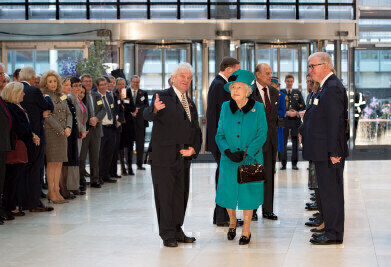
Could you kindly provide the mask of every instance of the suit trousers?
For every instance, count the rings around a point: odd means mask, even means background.
[[[159,228],[159,235],[164,240],[182,237],[183,233],[182,228],[184,220],[189,195],[190,167],[188,163],[187,165],[184,159],[178,159],[174,166],[160,166],[152,165],[152,175],[157,216]]]
[[[216,204],[214,211],[213,220],[213,224],[218,224],[223,223],[231,221],[230,220],[228,213],[226,209]],[[219,175],[219,170],[221,155],[220,151],[213,153],[212,154],[217,164],[217,167],[215,175],[215,189],[217,190],[218,181]]]
[[[115,177],[117,174],[118,168],[117,168],[120,151],[120,146],[121,132],[121,128],[117,128],[116,131],[116,141],[114,147],[114,151],[110,168],[110,173],[111,177]]]
[[[136,125],[136,146],[137,160],[136,162],[138,167],[142,167],[144,161],[143,158],[144,154],[145,138],[145,127],[140,127]],[[133,142],[130,143],[132,143],[130,147],[130,152],[129,156],[131,157],[129,159],[132,165],[133,162],[133,156],[134,146]]]
[[[41,143],[41,145],[35,147],[34,152],[34,161],[27,163],[25,168],[25,172],[28,178],[26,184],[25,183],[26,189],[26,197],[22,201],[23,207],[28,208],[35,208],[42,205],[41,200],[41,190],[42,192],[41,182],[42,170],[44,166],[46,143]]]
[[[289,134],[290,132],[292,143],[292,155],[291,159],[292,163],[293,166],[297,165],[298,159],[298,127],[287,127],[283,128],[284,141],[284,145],[285,149],[284,152],[279,152],[280,160],[283,166],[286,166],[287,162],[287,145]]]
[[[113,155],[115,150],[117,131],[116,133],[117,130],[115,126],[111,125],[112,126],[102,126],[103,130],[103,138],[102,136],[100,146],[99,165],[99,169],[100,179],[106,180],[110,179],[110,173]]]
[[[89,154],[90,172],[90,183],[99,182],[99,156],[101,137],[94,132],[98,130],[97,128],[90,128],[89,134],[82,140],[82,144],[80,154],[80,169],[79,167],[80,175],[80,184],[82,185],[86,183],[85,175],[86,171],[86,163],[87,153]]]
[[[0,208],[1,206],[1,195],[3,194],[4,188],[5,174],[6,168],[6,164],[7,152],[5,151],[0,151]]]
[[[68,166],[67,181],[67,189],[70,190],[77,190],[79,189],[80,181],[80,173],[79,166]],[[80,154],[82,142],[82,139],[78,138],[77,140],[78,150],[79,156]]]
[[[327,161],[315,161],[315,165],[322,208],[323,218],[325,225],[325,235],[330,239],[343,241],[344,229],[344,200],[343,177],[344,163],[339,167],[334,167]]]
[[[272,153],[274,152],[271,148],[270,150],[263,153],[264,162],[264,166],[265,176],[266,178],[264,182],[264,201],[262,207],[262,211],[263,213],[268,212],[273,212],[274,196],[274,188],[275,178],[274,180],[275,173],[276,157],[276,153]],[[255,209],[254,212],[257,212],[257,209]]]
[[[4,185],[5,188],[4,193],[4,205],[6,210],[10,211],[16,209],[16,206],[22,206],[23,204],[22,202],[26,195],[26,191],[25,182],[28,180],[23,178],[26,176],[25,170],[26,164],[6,164],[6,177]]]

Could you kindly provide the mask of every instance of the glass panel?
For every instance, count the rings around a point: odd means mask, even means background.
[[[119,67],[118,51],[119,49],[117,45],[106,45],[107,56],[107,60],[105,63],[105,65],[109,67],[106,71],[108,73],[109,73],[113,70],[118,69]]]
[[[296,8],[294,5],[290,6],[277,5],[275,6],[271,6],[270,9],[270,15],[271,19],[296,19]]]
[[[121,20],[122,19],[146,19],[147,17],[147,9],[145,5],[122,5],[120,9]]]
[[[92,5],[90,8],[90,18],[93,19],[117,19],[117,7],[113,5]]]
[[[349,46],[346,44],[342,44],[341,47],[341,80],[346,89],[347,87],[348,89],[348,78],[349,72],[348,74],[349,68],[348,52]]]
[[[241,69],[248,70],[252,72],[254,72],[255,66],[254,67],[255,48],[254,44],[242,44],[241,47],[241,56],[240,61],[241,65]]]
[[[30,6],[29,9],[29,19],[48,20],[55,20],[56,18],[56,9],[55,5],[40,5],[38,6]]]
[[[353,19],[353,7],[335,6],[329,6],[329,14],[328,12],[329,19],[336,20],[349,20]]]
[[[391,7],[391,1],[387,0],[360,0],[359,3],[360,6],[364,6],[381,7]]]
[[[60,5],[59,9],[60,13],[60,19],[86,19],[86,6],[84,5]]]
[[[303,95],[303,96],[305,100],[308,93],[306,79],[308,71],[307,63],[308,57],[308,50],[307,46],[303,46],[299,49],[301,49],[302,56],[301,63],[301,85],[302,89],[301,91]]]
[[[129,78],[130,77],[135,74],[135,57],[134,53],[135,45],[133,44],[125,44],[124,47],[124,71],[125,77]]]
[[[164,74],[164,88],[168,88],[169,87],[168,80],[170,78],[173,71],[176,66],[181,62],[187,62],[187,49],[185,48],[166,48],[168,49],[164,49],[164,60],[165,58],[164,65],[165,63],[164,69],[165,73]]]
[[[158,90],[163,89],[162,82],[162,50],[159,48],[139,47],[138,53],[137,58],[138,56],[138,68],[140,79],[140,88],[147,90]]]
[[[232,4],[233,5],[212,5],[211,8],[211,18],[216,19],[233,19],[237,18],[237,16],[236,5]]]
[[[8,5],[4,6],[0,6],[0,20],[24,20],[25,18],[25,10],[24,6],[13,6]]]
[[[207,6],[205,5],[183,5],[185,6],[181,6],[181,18],[184,19],[207,19]]]
[[[214,44],[210,44],[209,49],[209,58],[208,62],[209,64],[209,83],[207,84],[211,84],[211,83],[215,77],[215,46]]]
[[[240,9],[241,15],[241,19],[266,19],[267,17],[267,13],[266,6],[248,5],[242,5]]]
[[[299,18],[302,19],[325,19],[325,7],[323,6],[300,6],[299,9]],[[330,17],[330,12],[329,15]]]
[[[202,93],[202,89],[203,83],[202,85],[203,80],[202,71],[203,73],[202,56],[202,44],[200,43],[195,43],[193,46],[193,50],[197,51],[195,52],[197,53],[193,52],[193,67],[195,67],[195,62],[197,62],[197,68],[195,69],[196,75],[196,79],[193,78],[193,82],[196,86],[196,94],[192,95],[197,97],[198,98],[194,100],[196,100],[197,108],[199,114],[201,117],[203,110]]]
[[[155,5],[151,6],[151,18],[154,19],[176,19],[177,17],[177,7],[174,5]]]
[[[280,77],[281,81],[284,81],[286,75],[290,74],[294,76],[294,80],[293,89],[298,89],[298,59],[299,61],[298,54],[298,50],[296,49],[287,49],[283,48],[285,49],[280,49]],[[285,84],[284,86],[280,86],[283,88],[286,88]]]
[[[270,65],[272,69],[273,75],[277,75],[278,71],[277,53],[277,49],[267,48],[258,48],[257,51],[256,56],[257,54],[256,64],[262,63],[266,63]]]
[[[57,67],[57,63],[55,67],[56,68],[52,68],[50,63],[50,52],[48,51],[33,51],[33,52],[35,55],[34,66],[33,66],[37,74],[41,75],[48,70],[51,69],[58,71]],[[56,63],[56,58],[55,61]]]

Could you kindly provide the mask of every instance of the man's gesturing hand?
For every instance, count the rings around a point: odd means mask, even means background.
[[[189,157],[196,153],[194,148],[192,147],[187,148],[189,149],[181,149],[180,152],[183,157]]]
[[[156,114],[159,111],[165,108],[165,104],[161,101],[160,102],[159,96],[157,93],[156,96],[154,104],[154,111],[152,111]]]

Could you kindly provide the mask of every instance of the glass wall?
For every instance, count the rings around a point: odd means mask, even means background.
[[[355,83],[356,87],[355,104],[355,143],[356,147],[386,147],[391,146],[391,55],[391,49],[365,49],[355,51]]]

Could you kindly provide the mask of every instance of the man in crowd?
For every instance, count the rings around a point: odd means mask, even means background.
[[[27,66],[22,68],[19,74],[20,81],[23,83],[25,95],[21,104],[26,111],[28,115],[33,132],[40,138],[40,145],[35,147],[34,154],[34,161],[27,163],[26,171],[30,176],[28,187],[29,189],[29,198],[28,202],[31,207],[25,207],[36,212],[50,211],[54,209],[51,207],[44,206],[41,201],[41,171],[44,166],[44,159],[46,146],[45,137],[43,126],[44,122],[44,117],[47,117],[54,108],[53,104],[46,101],[40,89],[32,85],[34,85],[36,73],[32,67]]]
[[[82,141],[82,145],[80,155],[80,184],[81,182],[80,190],[85,192],[86,188],[86,182],[85,178],[86,174],[86,169],[85,171],[87,153],[89,153],[90,173],[90,177],[91,187],[97,188],[101,187],[99,180],[99,157],[100,145],[102,134],[102,120],[106,114],[106,110],[103,104],[101,96],[96,92],[92,92],[92,77],[88,74],[83,74],[81,77],[82,85],[86,88],[86,93],[85,97],[87,102],[88,116],[87,129],[89,133]]]
[[[40,75],[36,75],[34,82],[34,86],[38,88],[40,88],[40,84],[41,76]]]
[[[264,104],[268,128],[266,141],[262,148],[264,161],[264,167],[266,179],[264,183],[264,202],[262,206],[262,213],[264,219],[277,220],[278,218],[273,212],[274,186],[274,175],[277,156],[278,138],[277,131],[278,113],[279,93],[277,89],[271,86],[272,72],[271,67],[265,63],[256,65],[255,72],[256,81],[253,86],[254,89],[251,97]],[[252,219],[256,221],[258,218],[256,214],[257,210],[254,210]]]
[[[159,234],[163,241],[164,246],[169,247],[178,247],[177,242],[190,243],[194,242],[196,238],[186,236],[182,229],[189,194],[190,172],[191,159],[197,157],[201,147],[201,132],[198,121],[198,113],[195,105],[191,99],[186,96],[186,92],[190,88],[192,77],[192,68],[190,64],[186,63],[180,63],[174,70],[172,76],[173,86],[166,90],[164,90],[155,95],[150,106],[144,110],[144,116],[148,121],[153,121],[152,138],[152,162],[151,166],[156,208],[159,227]]]
[[[294,82],[294,76],[289,74],[285,76],[286,89],[281,91],[286,95],[286,114],[284,122],[285,127],[283,131],[284,133],[284,152],[279,154],[281,163],[282,163],[281,170],[285,170],[287,162],[287,144],[289,135],[291,136],[292,144],[292,154],[291,158],[292,164],[292,169],[298,170],[297,164],[298,160],[298,129],[301,124],[301,120],[299,112],[305,109],[305,105],[303,97],[301,93],[298,89],[292,89]]]
[[[224,90],[224,86],[234,71],[240,69],[240,63],[237,59],[230,57],[225,57],[220,64],[220,71],[219,73],[212,82],[209,88],[208,95],[207,110],[206,114],[207,120],[206,147],[206,151],[211,152],[217,164],[217,167],[215,175],[215,183],[216,189],[218,184],[219,168],[221,154],[215,142],[215,138],[217,131],[222,103],[231,99],[230,93]],[[229,226],[229,217],[226,209],[216,204],[213,217],[213,223],[219,226]]]
[[[20,79],[19,74],[21,70],[20,68],[19,68],[15,70],[13,74],[13,82],[20,82]],[[35,83],[35,80],[34,81]]]
[[[149,105],[148,99],[148,95],[146,91],[139,89],[140,85],[140,78],[136,75],[131,78],[130,83],[130,91],[131,95],[130,99],[133,103],[136,109],[132,114],[134,118],[135,128],[136,146],[137,162],[136,160],[138,170],[146,170],[143,166],[143,160],[145,140],[145,130],[148,125],[148,121],[145,120],[143,114],[144,109]],[[129,156],[130,166],[131,167],[133,155],[133,143],[130,147],[130,152]]]
[[[326,52],[318,52],[311,55],[308,60],[309,72],[313,80],[320,83],[320,88],[312,98],[312,106],[308,109],[304,115],[305,119],[303,145],[303,153],[304,159],[314,161],[322,208],[324,224],[324,233],[318,234],[314,234],[310,242],[317,245],[340,244],[343,242],[344,229],[344,202],[343,175],[345,159],[348,155],[347,138],[346,131],[348,115],[348,103],[346,91],[340,80],[332,73],[333,65],[331,57]]]

